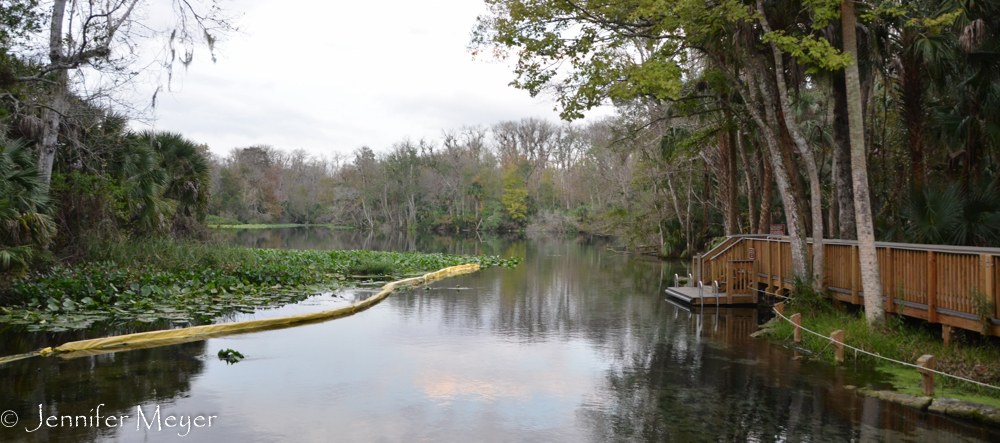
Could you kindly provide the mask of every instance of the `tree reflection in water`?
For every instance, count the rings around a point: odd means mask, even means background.
[[[18,411],[21,423],[12,428],[0,428],[0,442],[53,441],[82,442],[113,438],[118,430],[105,427],[42,427],[31,434],[23,429],[28,426],[33,430],[38,424],[38,405],[43,404],[43,415],[94,415],[92,410],[102,403],[101,416],[130,415],[126,425],[135,426],[136,405],[168,405],[178,398],[190,394],[192,382],[204,371],[205,340],[177,345],[98,355],[65,360],[60,358],[34,358],[0,366],[0,408]]]

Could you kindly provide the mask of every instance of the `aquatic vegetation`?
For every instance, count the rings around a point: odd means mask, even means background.
[[[229,364],[234,364],[240,361],[245,358],[244,355],[237,351],[226,348],[228,349],[218,351],[218,359],[225,361]]]
[[[369,271],[373,271],[372,263],[377,263],[380,274],[390,278],[417,274],[466,263],[476,263],[484,267],[497,266],[514,267],[520,259],[502,259],[498,257],[367,251],[308,251],[234,248],[240,250],[228,255],[224,250],[214,255],[203,251],[190,255],[191,262],[186,265],[169,257],[143,262],[122,263],[106,261],[59,267],[48,273],[14,281],[0,290],[0,322],[26,326],[26,330],[56,332],[92,328],[96,323],[150,328],[206,324],[223,315],[243,312],[248,313],[262,307],[274,307],[299,301],[309,296],[346,286],[352,271],[367,263]]]

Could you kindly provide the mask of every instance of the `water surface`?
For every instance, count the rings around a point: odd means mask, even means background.
[[[384,236],[364,232],[298,228],[234,233],[234,242],[264,247],[389,249],[457,253],[485,253],[526,258],[515,270],[491,269],[433,284],[431,289],[399,293],[355,316],[307,326],[230,336],[185,344],[72,359],[38,358],[0,366],[0,409],[16,412],[20,422],[12,428],[0,427],[0,441],[374,441],[512,442],[889,441],[1000,441],[1000,432],[860,396],[844,386],[878,383],[878,379],[864,369],[794,358],[792,351],[748,338],[760,320],[757,309],[692,310],[664,298],[663,290],[684,265],[619,254],[607,249],[605,242],[584,237],[516,239]],[[122,426],[43,426],[37,430],[40,403],[43,416],[82,416],[85,423],[101,405],[101,415],[129,415]],[[363,293],[326,296],[258,315],[267,316],[323,309]],[[166,427],[166,416],[202,418],[200,428]],[[216,352],[228,347],[248,356],[233,366],[217,359]],[[137,420],[137,406],[152,425],[151,430]],[[161,429],[151,417],[159,406]],[[25,337],[28,342],[59,339]]]

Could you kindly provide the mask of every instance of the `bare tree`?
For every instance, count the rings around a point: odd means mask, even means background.
[[[160,64],[170,72],[176,60],[187,66],[193,60],[195,43],[204,42],[212,53],[218,36],[234,28],[229,17],[225,16],[217,1],[172,0],[171,6],[175,21],[164,27],[156,27],[139,16],[147,4],[142,0],[96,0],[85,2],[53,0],[49,16],[48,43],[46,50],[22,55],[39,62],[30,71],[14,78],[18,82],[28,82],[43,85],[48,93],[41,103],[33,104],[43,110],[38,162],[42,182],[48,184],[58,147],[61,122],[69,116],[69,94],[75,94],[85,100],[109,95],[108,91],[134,81],[140,68],[135,67],[140,46],[152,37],[163,36],[167,38],[168,48]],[[84,70],[97,71],[104,80],[97,85],[85,85]]]

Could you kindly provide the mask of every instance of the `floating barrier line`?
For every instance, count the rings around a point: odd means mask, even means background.
[[[205,339],[210,337],[290,326],[349,316],[367,309],[383,300],[399,287],[427,284],[450,277],[475,272],[481,268],[478,264],[466,264],[446,268],[420,276],[391,282],[383,286],[381,291],[366,299],[347,306],[325,311],[274,318],[228,323],[196,326],[178,329],[153,331],[100,338],[70,342],[56,347],[45,348],[35,352],[4,357],[0,357],[0,364],[38,356],[53,356],[58,355],[65,358],[71,358],[99,353],[158,346]]]
[[[34,357],[40,355],[39,351],[35,351],[29,353],[19,354],[0,357],[0,365],[11,362]]]
[[[840,341],[835,340],[830,337],[813,331],[801,326],[795,326],[793,322],[793,327],[798,327],[805,331],[834,343],[840,344],[847,348],[854,350],[856,355],[858,352],[899,364],[917,369],[926,372],[930,372],[944,376],[978,385],[984,387],[1000,390],[1000,387],[995,386],[951,374],[909,363],[897,360],[887,357],[852,346]],[[779,312],[773,308],[774,314],[791,323],[790,319]]]

